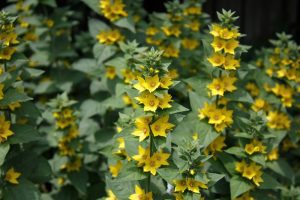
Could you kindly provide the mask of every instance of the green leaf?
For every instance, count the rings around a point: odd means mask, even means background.
[[[251,156],[250,159],[255,162],[261,164],[259,165],[265,166],[265,156],[261,154],[255,154]]]
[[[79,193],[84,195],[86,193],[88,180],[88,174],[86,170],[82,167],[79,172],[72,172],[68,174],[68,176],[72,184],[77,189]]]
[[[267,163],[267,167],[271,169],[273,171],[285,178],[289,179],[291,181],[293,180],[295,176],[295,172],[294,171],[287,161],[281,158],[279,158],[279,159],[275,161],[271,161]]]
[[[274,189],[272,190],[279,188],[281,186],[278,182],[278,181],[268,174],[264,172],[262,176],[263,182],[259,187],[261,189]]]
[[[205,102],[209,102],[210,101],[206,98],[202,96],[200,96],[194,92],[190,91],[189,94],[190,103],[191,107],[194,112],[198,112],[199,109],[202,108]]]
[[[208,186],[210,187],[212,186],[226,176],[222,174],[211,173],[207,173],[207,174],[209,181]]]
[[[53,199],[58,200],[73,200],[78,198],[78,193],[74,188],[74,187],[70,185],[66,185],[68,186],[65,186],[61,188],[60,188],[59,192],[53,195]]]
[[[11,128],[11,129],[14,134],[10,137],[9,137],[7,142],[11,144],[24,143],[25,143],[41,139],[41,137],[38,132],[33,126],[27,125],[13,124]]]
[[[238,176],[235,176],[230,179],[230,187],[231,195],[231,199],[234,199],[240,195],[250,190],[253,186],[250,182]]]
[[[235,173],[235,165],[236,161],[233,156],[229,155],[231,154],[222,153],[224,152],[219,152],[217,155],[218,159],[220,159],[227,171],[232,175]]]
[[[34,184],[29,181],[24,179],[20,179],[19,184],[15,185],[11,184],[8,184],[7,187],[4,188],[3,195],[3,199],[8,200],[40,200],[38,189],[36,188]]]
[[[135,33],[135,29],[133,20],[129,18],[121,18],[121,19],[115,22],[114,24],[119,27],[128,29],[129,30],[133,33]]]
[[[243,148],[239,147],[231,147],[227,149],[226,148],[225,152],[230,154],[235,155],[239,157],[247,157],[247,155],[245,153]]]
[[[72,65],[74,69],[85,73],[91,75],[91,76],[95,76],[100,69],[100,67],[98,67],[95,59],[84,58],[79,60],[76,62],[72,64],[74,65]]]
[[[80,0],[83,2],[90,8],[97,13],[100,14],[100,10],[99,3],[101,1],[97,0]]]
[[[99,43],[98,43],[94,45],[93,50],[94,57],[97,58],[97,63],[100,64],[104,62],[106,60],[112,56],[116,53],[116,47],[113,46],[103,45]]]
[[[4,162],[6,155],[8,152],[10,148],[10,145],[7,143],[3,143],[5,144],[1,144],[0,147],[0,165],[1,167]]]
[[[224,96],[232,101],[243,102],[247,103],[251,103],[251,104],[253,103],[253,99],[252,98],[248,92],[244,90],[237,90],[232,93],[229,93]]]
[[[88,26],[89,32],[95,39],[96,37],[100,32],[101,31],[105,31],[109,29],[109,26],[107,25],[102,21],[96,19],[92,19],[92,18],[88,20]]]
[[[13,88],[9,88],[5,93],[4,97],[0,102],[0,106],[6,106],[12,103],[21,102],[23,102],[28,101],[33,99],[29,97],[26,94],[22,93],[17,90]]]
[[[160,176],[169,183],[172,184],[174,180],[181,178],[181,176],[179,172],[178,168],[177,168],[174,166],[169,166],[165,168],[159,168],[157,171]]]
[[[130,163],[123,164],[123,165],[119,173],[119,174],[115,180],[115,182],[133,181],[142,180],[148,177],[146,173],[144,173],[142,168],[136,167],[138,166],[132,162]]]

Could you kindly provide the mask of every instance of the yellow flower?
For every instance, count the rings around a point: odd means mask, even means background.
[[[137,185],[135,187],[135,193],[130,195],[129,198],[131,200],[153,200],[152,193],[152,192],[145,193],[145,191]]]
[[[18,179],[21,175],[22,174],[14,170],[13,166],[12,168],[11,168],[7,171],[5,176],[5,180],[13,184],[19,184]]]
[[[143,168],[144,173],[145,172],[149,172],[153,175],[156,175],[157,171],[157,170],[160,166],[159,161],[158,161],[153,157],[148,157],[145,162],[144,164],[145,164]]]
[[[181,43],[182,43],[182,46],[186,49],[193,50],[199,46],[199,42],[198,41],[194,39],[184,38]]]
[[[212,83],[211,83],[206,87],[211,91],[211,95],[216,96],[214,95],[219,95],[223,96],[225,91],[225,86],[223,81],[221,80],[223,79],[218,78],[214,78],[216,79],[213,79]]]
[[[204,151],[207,155],[211,153],[213,155],[217,152],[221,152],[224,147],[226,147],[226,145],[224,141],[225,141],[225,137],[223,136],[219,136],[204,150],[206,151]]]
[[[116,196],[115,195],[112,190],[108,190],[107,193],[108,197],[105,198],[105,200],[118,200]]]
[[[156,90],[160,85],[159,79],[158,75],[154,75],[156,76],[150,77],[150,76],[145,78],[144,88],[150,92],[152,92]]]
[[[211,44],[211,45],[213,48],[215,52],[222,51],[220,50],[224,49],[225,45],[225,40],[220,39],[219,37],[215,37],[212,43]]]
[[[62,165],[61,169],[64,170],[64,168],[67,172],[78,171],[80,170],[82,163],[82,159],[79,157],[73,157],[70,161],[63,165]]]
[[[20,108],[21,106],[22,105],[18,102],[14,102],[16,103],[12,103],[8,105],[9,109],[12,111],[13,111],[17,108]]]
[[[161,151],[159,152],[155,152],[151,158],[157,162],[159,166],[165,165],[169,165],[169,162],[168,164],[167,160],[170,156],[170,154],[168,153],[164,153]]]
[[[163,56],[167,57],[168,58],[172,58],[170,57],[177,58],[179,55],[179,51],[175,46],[171,44],[171,45],[161,47],[161,50],[165,51],[164,52]]]
[[[174,180],[175,188],[175,192],[181,192],[183,193],[187,188],[187,183],[185,179],[180,179],[182,180]]]
[[[0,99],[1,101],[4,97],[3,88],[4,90],[4,85],[2,84],[0,84]]]
[[[209,104],[206,102],[205,101],[204,106],[202,109],[199,109],[199,113],[198,117],[201,119],[203,119],[203,118],[211,116],[211,114],[215,112],[217,109],[216,105],[214,104]]]
[[[251,107],[255,112],[257,112],[261,110],[266,110],[267,108],[267,102],[263,99],[260,98],[256,99]]]
[[[272,111],[268,113],[267,118],[266,116],[268,123],[267,121],[267,126],[273,129],[289,129],[291,124],[291,122],[287,115],[283,113],[281,113],[277,111],[272,112]]]
[[[2,143],[6,141],[8,137],[14,134],[10,129],[10,123],[9,121],[5,121],[5,117],[4,115],[0,115],[0,143]]]
[[[101,0],[99,6],[104,17],[113,22],[121,18],[121,17],[125,17],[128,15],[126,11],[125,10],[125,4],[121,1],[123,0],[113,0],[115,1],[107,0]]]
[[[169,87],[173,84],[172,79],[170,76],[165,76],[161,78],[160,81],[160,87],[165,89],[169,89]]]
[[[239,46],[239,42],[236,40],[232,39],[227,41],[226,42],[224,46],[224,49],[225,53],[233,54],[235,53],[234,50]]]
[[[161,28],[165,35],[168,36],[172,36],[172,35],[176,37],[179,37],[180,33],[181,35],[181,31],[179,27],[180,26],[174,26],[166,27],[168,26],[164,26]]]
[[[242,173],[244,170],[244,169],[247,165],[247,162],[246,164],[245,160],[240,161],[242,162],[237,162],[235,165],[235,170],[238,172]]]
[[[113,29],[115,30],[104,31],[100,31],[100,33],[95,37],[98,39],[99,43],[105,44],[107,45],[111,45],[123,40],[124,38],[121,33],[118,29]]]
[[[158,136],[166,137],[167,133],[167,131],[173,128],[174,126],[174,125],[168,122],[169,118],[169,117],[170,116],[166,115],[162,117],[161,117],[150,126],[153,134],[155,137]]]
[[[115,78],[116,76],[116,71],[115,67],[111,66],[107,67],[106,68],[106,74],[105,74],[107,78],[111,80]]]
[[[279,156],[279,152],[278,148],[273,148],[275,149],[272,149],[270,153],[267,155],[267,159],[271,161],[276,160],[278,160]]]
[[[10,60],[12,55],[15,53],[16,49],[17,48],[11,47],[4,47],[6,48],[2,48],[0,51],[0,60]]]
[[[169,94],[164,94],[162,98],[159,98],[159,106],[161,109],[170,108],[172,107],[171,104],[169,104],[172,100],[172,96]]]
[[[133,156],[132,158],[139,163],[138,164],[139,167],[144,165],[147,159],[148,161],[150,158],[150,149],[149,147],[145,149],[141,146],[139,146],[138,149],[138,154]]]
[[[234,199],[235,200],[256,200],[251,196],[250,196],[249,192],[247,192],[245,193],[239,197]]]
[[[211,28],[210,29],[210,34],[214,36],[215,37],[219,37],[220,36],[220,32],[222,28],[220,25],[216,24],[212,24]]]
[[[197,181],[191,178],[188,178],[187,181],[187,189],[195,193],[199,193],[200,191],[199,192],[199,187],[205,189],[209,188],[203,183],[199,181]]]
[[[225,60],[225,59],[224,55],[223,55],[219,53],[217,53],[213,54],[210,58],[209,56],[208,60],[212,65],[214,67],[218,67],[224,64]]]
[[[202,11],[202,8],[201,7],[191,6],[192,7],[185,8],[183,12],[185,16],[186,15],[201,15]]]
[[[149,123],[151,122],[152,118],[153,117],[140,117],[142,118],[138,118],[135,120],[135,124],[136,128],[132,134],[132,135],[140,137],[139,138],[140,143],[142,141],[149,136],[150,132]]]
[[[220,38],[228,40],[234,38],[234,33],[227,28],[221,28],[221,30],[219,30],[219,36]]]
[[[117,177],[122,166],[122,163],[119,159],[115,165],[109,165],[109,169],[111,174],[112,174],[112,177]]]
[[[156,27],[149,27],[147,28],[145,34],[146,32],[146,35],[152,36],[156,35],[159,31]]]
[[[157,109],[159,105],[159,99],[153,94],[146,91],[144,92],[142,92],[139,97],[136,97],[136,98],[140,103],[144,104],[144,111],[150,111],[155,112]]]
[[[260,91],[259,92],[259,88],[255,85],[257,84],[251,83],[247,83],[246,86],[246,88],[250,93],[253,97],[258,96]]]
[[[225,91],[232,92],[237,89],[236,88],[234,85],[235,81],[236,83],[237,78],[228,76],[222,76],[221,79],[224,85],[224,87]]]
[[[201,25],[198,20],[192,20],[191,22],[187,23],[184,25],[185,27],[190,29],[195,32],[199,31]]]

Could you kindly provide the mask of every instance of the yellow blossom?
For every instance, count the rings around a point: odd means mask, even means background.
[[[174,126],[174,125],[168,122],[169,118],[169,116],[167,115],[161,117],[157,120],[150,126],[153,134],[155,137],[158,136],[166,137],[168,130],[172,129]]]
[[[9,121],[5,121],[5,117],[4,115],[0,115],[0,143],[2,143],[6,141],[8,137],[12,136],[14,134],[10,129],[10,125],[11,125]]]
[[[108,79],[113,80],[116,76],[116,71],[115,67],[111,66],[107,66],[109,67],[106,67],[106,74],[105,74]]]
[[[130,195],[129,198],[129,200],[153,200],[152,193],[152,192],[145,193],[145,191],[137,185],[135,187],[135,193]]]
[[[15,170],[13,167],[11,168],[7,171],[5,176],[5,180],[13,184],[19,184],[18,178],[21,176],[21,173],[16,171]]]
[[[109,170],[112,175],[112,177],[117,177],[122,166],[122,163],[119,159],[115,165],[109,165]]]
[[[225,59],[224,55],[223,55],[219,53],[217,53],[213,54],[210,58],[209,56],[208,60],[212,65],[214,67],[218,67],[224,64],[225,60]]]

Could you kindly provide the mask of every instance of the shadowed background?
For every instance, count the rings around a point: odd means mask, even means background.
[[[203,6],[203,11],[209,14],[213,21],[217,21],[216,12],[223,9],[235,11],[240,17],[237,23],[240,27],[240,31],[247,36],[242,39],[242,43],[257,47],[264,45],[268,45],[268,39],[274,38],[276,32],[285,32],[292,35],[295,40],[300,44],[300,0],[206,0]],[[144,0],[144,6],[149,12],[156,11],[165,11],[164,3],[168,0]]]

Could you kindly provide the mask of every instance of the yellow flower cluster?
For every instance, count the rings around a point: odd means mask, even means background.
[[[77,151],[79,151],[82,147],[81,143],[77,140],[79,135],[79,132],[78,127],[76,123],[76,118],[74,114],[74,111],[70,108],[64,108],[59,111],[57,111],[53,112],[53,117],[55,118],[56,122],[56,127],[63,130],[63,136],[61,136],[58,142],[58,146],[59,154],[62,156],[67,156],[69,161],[61,166],[61,170],[65,170],[68,172],[75,171],[79,171],[82,163],[81,157],[77,155]]]
[[[138,118],[135,120],[135,124],[136,128],[132,134],[132,135],[140,137],[139,138],[140,143],[142,141],[150,135],[150,128],[151,126],[151,130],[154,137],[161,136],[161,137],[165,137],[167,136],[167,132],[173,128],[175,126],[167,121],[169,120],[169,115],[164,115],[166,116],[159,117],[154,123],[149,126],[152,120],[152,117],[142,117]]]
[[[284,106],[287,107],[291,107],[293,102],[293,90],[290,86],[282,84],[280,84],[276,83],[276,84],[271,90],[275,95],[281,97],[281,101]]]
[[[278,111],[270,111],[267,116],[267,121],[268,119],[267,126],[270,127],[272,129],[289,129],[291,124],[291,122],[288,116],[284,113],[282,113]]]
[[[169,165],[168,161],[167,160],[170,156],[170,154],[168,153],[163,153],[162,151],[158,152],[155,152],[151,157],[150,154],[150,147],[148,147],[145,149],[141,146],[139,146],[138,149],[138,154],[133,156],[133,159],[138,162],[138,166],[141,167],[143,167],[143,171],[145,172],[149,172],[153,175],[156,175],[157,171],[160,167],[165,165]]]
[[[0,144],[4,142],[8,139],[8,137],[12,136],[14,134],[10,129],[10,121],[5,121],[5,117],[4,115],[0,115]]]
[[[14,28],[13,24],[5,24],[7,25],[2,25],[0,28],[0,40],[3,46],[0,49],[0,60],[10,60],[12,55],[15,53],[16,49],[14,46],[20,42],[17,39],[17,35]]]
[[[74,115],[73,110],[69,108],[66,108],[62,110],[57,112],[53,112],[53,117],[55,118],[56,122],[56,127],[59,129],[63,129],[75,123],[76,117]]]
[[[195,193],[200,193],[199,188],[206,189],[208,188],[207,185],[200,181],[198,181],[192,178],[185,178],[187,179],[175,180],[174,179],[175,188],[175,192],[179,192],[182,193],[186,190],[188,190]]]
[[[232,92],[237,89],[234,85],[235,81],[236,83],[237,78],[229,76],[224,75],[224,76],[218,78],[214,78],[212,82],[206,87],[211,91],[211,95],[213,96],[218,95],[223,96],[226,91],[231,92]]]
[[[99,34],[95,37],[98,39],[99,43],[107,45],[111,45],[123,40],[124,38],[124,37],[118,29],[112,29],[114,30],[100,31]]]
[[[261,178],[262,174],[261,168],[263,168],[259,165],[258,165],[254,162],[252,162],[249,164],[246,163],[245,160],[240,161],[242,162],[238,162],[237,161],[235,170],[243,175],[241,176],[244,177],[248,179],[248,180],[252,180],[253,182],[256,186],[260,186],[260,183],[263,182],[263,179]]]
[[[245,145],[245,152],[250,155],[254,154],[252,153],[258,153],[256,152],[262,153],[266,153],[266,146],[264,146],[262,142],[256,139],[253,139],[251,142],[251,143]]]
[[[167,90],[173,83],[170,77],[166,76],[161,77],[160,79],[157,74],[153,76],[148,76],[144,78],[140,77],[137,77],[138,81],[134,86],[135,90],[136,89],[140,92],[139,96],[135,98],[139,103],[144,105],[144,111],[150,111],[155,112],[158,108],[158,107],[162,109],[169,108],[171,107],[172,96],[166,92],[160,97],[157,96],[153,93],[159,88]]]
[[[123,0],[100,0],[99,3],[100,3],[100,7],[101,11],[104,16],[104,17],[113,22],[123,17],[129,16],[125,10],[125,4],[121,1]]]
[[[216,108],[218,107],[214,104],[211,104],[205,103],[203,108],[199,109],[199,115],[198,115],[200,119],[208,118],[208,122],[209,124],[213,124],[217,132],[221,132],[222,131],[227,127],[231,126],[232,122],[233,124],[232,116],[233,112],[232,110],[228,110],[225,108]]]
[[[251,196],[249,192],[247,192],[245,193],[239,197],[234,199],[235,200],[255,200],[254,197]]]
[[[240,65],[240,61],[237,59],[235,59],[235,49],[239,46],[239,42],[236,38],[240,37],[240,34],[236,28],[229,29],[225,27],[223,27],[217,24],[213,24],[211,28],[210,34],[214,37],[213,41],[211,44],[214,50],[214,52],[208,59],[208,60],[211,64],[214,67],[218,67],[223,68],[226,70],[236,70]]]

